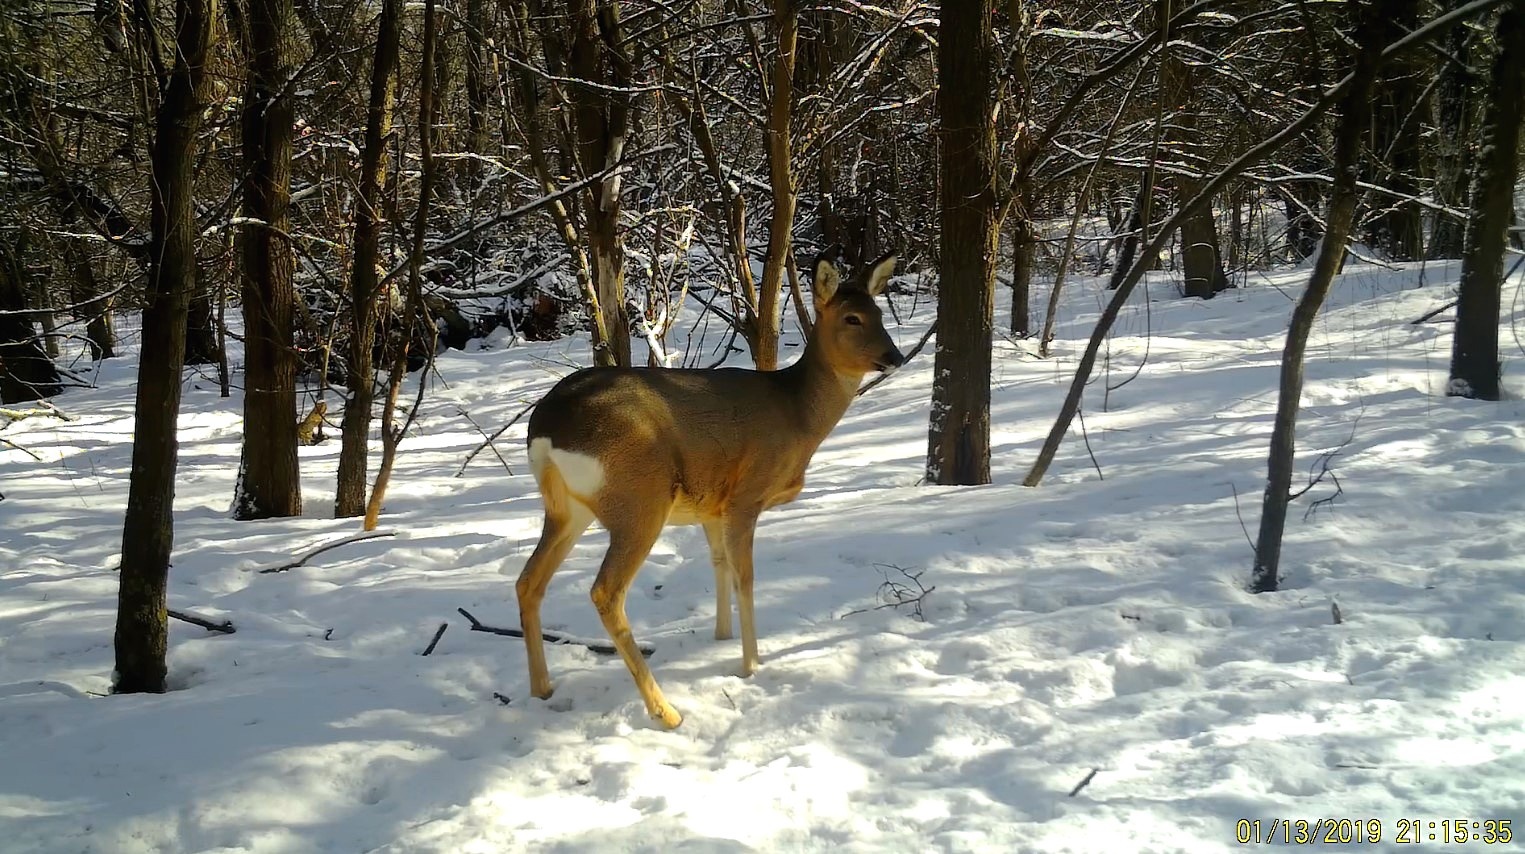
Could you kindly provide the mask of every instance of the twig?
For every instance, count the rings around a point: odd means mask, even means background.
[[[313,549],[294,561],[277,566],[264,568],[258,571],[262,574],[280,573],[303,566],[314,557],[324,552],[346,545],[378,538],[395,536],[395,532],[386,531],[382,532],[373,531],[364,533],[328,543]]]
[[[1076,413],[1080,426],[1084,444],[1093,466],[1097,472],[1099,480],[1105,481],[1103,473],[1091,445],[1084,419],[1083,412],[1083,407],[1077,407]]]
[[[1252,555],[1256,550],[1256,545],[1254,541],[1248,533],[1247,526],[1242,515],[1238,499],[1237,488],[1231,481],[1230,483],[1231,489],[1233,493],[1235,510],[1241,529],[1251,550]]]
[[[935,586],[925,588],[919,580],[926,570],[913,573],[906,569],[892,564],[874,564],[886,578],[876,592],[876,598],[882,600],[881,604],[869,608],[857,609],[842,614],[840,618],[875,610],[890,608],[897,608],[908,605],[912,608],[911,615],[914,619],[924,622],[923,604],[926,596],[935,590]],[[903,583],[889,579],[886,570],[895,569],[911,583]]]
[[[1068,796],[1072,798],[1079,794],[1082,790],[1088,786],[1099,772],[1099,768],[1092,768],[1088,774],[1070,791]]]
[[[469,422],[484,439],[486,444],[493,452],[509,475],[514,475],[511,466],[495,446],[491,444],[493,440],[472,417],[463,406],[457,404],[457,412]]]
[[[1409,325],[1419,325],[1454,307],[1458,304],[1458,300],[1452,300],[1412,321],[1411,320]]]
[[[31,457],[35,461],[42,462],[42,457],[29,449],[22,446],[10,440],[0,437],[0,444],[2,444],[26,454]]]
[[[220,623],[213,622],[205,618],[186,612],[170,609],[166,611],[169,617],[201,627],[209,631],[227,634],[235,633],[236,629],[231,621],[226,620]]]
[[[565,636],[549,632],[541,632],[542,639],[549,643],[561,645],[581,645],[598,655],[618,655],[618,650],[611,644]],[[469,621],[471,631],[490,633],[502,636],[524,638],[523,630],[497,627],[481,623],[474,615],[462,608],[457,608],[458,612]],[[655,651],[652,647],[638,643],[638,648],[643,657],[648,657]]]
[[[428,645],[421,654],[423,656],[428,656],[432,654],[443,635],[448,628],[448,622],[442,622],[437,629]]]
[[[511,702],[511,698],[506,695],[499,692],[493,692],[492,697],[498,700],[503,705],[509,705]]]
[[[1337,602],[1331,601],[1331,613],[1334,625],[1339,625],[1343,623],[1343,616]]]
[[[454,476],[458,478],[463,476],[465,470],[475,456],[488,447],[500,436],[516,423],[538,403],[538,399],[524,407],[505,425],[486,438],[484,442],[475,448],[465,459]],[[495,455],[497,452],[495,446],[494,448]],[[502,460],[501,454],[498,459]]]

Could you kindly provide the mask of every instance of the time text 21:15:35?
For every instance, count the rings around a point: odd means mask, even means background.
[[[1441,819],[1401,818],[1391,822],[1391,833],[1382,819],[1321,818],[1317,819],[1240,819],[1235,826],[1236,841],[1241,844],[1370,844],[1387,839],[1396,844],[1418,844],[1427,842],[1449,844],[1475,842],[1504,845],[1512,842],[1511,820],[1451,818]]]

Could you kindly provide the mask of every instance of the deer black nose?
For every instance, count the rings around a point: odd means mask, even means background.
[[[901,367],[905,362],[905,358],[901,352],[896,348],[892,347],[881,356],[880,360],[881,370]]]

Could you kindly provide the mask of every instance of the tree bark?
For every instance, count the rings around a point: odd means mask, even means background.
[[[403,333],[395,343],[382,416],[382,455],[376,479],[366,506],[363,528],[367,531],[376,530],[404,428],[393,423],[401,387],[407,372],[409,348],[420,318],[424,316],[422,284],[422,267],[430,208],[437,177],[437,162],[433,154],[436,130],[434,92],[428,85],[422,85],[419,96],[419,128],[420,192],[414,219],[413,240],[408,262],[407,281],[402,325]],[[426,83],[435,77],[437,26],[434,0],[425,0],[420,80]],[[420,395],[427,376],[426,369],[419,377]],[[431,336],[429,353],[432,358],[434,343]]]
[[[1184,296],[1209,299],[1230,286],[1223,266],[1212,206],[1210,202],[1202,208],[1184,218],[1180,228]],[[1196,115],[1187,105],[1192,85],[1191,69],[1179,55],[1178,50],[1167,47],[1162,63],[1161,86],[1168,105],[1166,114],[1171,117],[1166,139],[1185,157],[1188,169],[1199,170],[1210,161],[1201,152],[1207,145],[1196,129]],[[1168,46],[1172,35],[1168,30],[1173,13],[1173,0],[1157,0],[1156,25],[1167,29],[1160,40]],[[1183,175],[1175,179],[1176,189],[1182,203],[1196,196],[1204,184],[1200,179]]]
[[[358,517],[365,513],[369,443],[376,378],[373,357],[377,331],[380,243],[386,217],[381,205],[387,186],[388,156],[399,58],[402,0],[382,0],[370,81],[364,146],[362,150],[350,279],[351,332],[346,366],[348,395],[341,427],[341,443],[334,514],[336,518]]]
[[[1304,354],[1313,323],[1329,291],[1345,253],[1357,203],[1361,147],[1369,121],[1369,100],[1377,63],[1383,45],[1374,32],[1380,11],[1365,6],[1361,0],[1348,0],[1356,23],[1353,80],[1343,99],[1335,136],[1334,179],[1326,222],[1325,237],[1306,288],[1295,307],[1282,354],[1278,403],[1268,457],[1268,472],[1251,581],[1252,592],[1272,592],[1278,589],[1278,573],[1295,453],[1295,434],[1304,377]]]
[[[1370,242],[1399,262],[1424,258],[1423,212],[1417,201],[1409,200],[1421,194],[1420,185],[1424,165],[1421,153],[1420,100],[1429,59],[1410,54],[1385,65],[1371,105],[1372,148],[1376,162],[1371,165],[1375,182],[1405,198],[1382,199],[1380,204],[1387,208],[1373,218],[1370,228]],[[1420,0],[1387,0],[1377,36],[1382,43],[1392,42],[1419,25]]]
[[[217,365],[222,358],[216,326],[216,300],[220,289],[214,285],[213,277],[221,272],[210,265],[198,265],[196,289],[189,306],[185,350],[185,363],[199,365]]]
[[[57,369],[36,334],[30,313],[22,314],[0,314],[0,403],[14,403],[42,399],[58,394],[61,390]],[[19,256],[7,245],[0,245],[0,312],[24,312],[28,309]]]
[[[1513,218],[1513,192],[1518,172],[1518,156],[1525,99],[1525,0],[1514,0],[1503,8],[1497,23],[1495,43],[1498,52],[1493,61],[1479,136],[1481,140],[1465,239],[1447,395],[1487,400],[1500,399],[1499,327],[1505,250],[1509,226]]]
[[[938,328],[926,474],[929,483],[970,485],[990,482],[989,413],[995,265],[998,243],[994,109],[996,51],[991,26],[993,0],[969,0],[942,5],[938,69],[941,146],[941,274],[937,315]]]
[[[1013,258],[1010,331],[1013,336],[1024,338],[1031,336],[1031,309],[1030,305],[1031,285],[1035,267],[1037,246],[1040,235],[1025,209],[1013,210],[1012,246]]]
[[[624,89],[630,77],[629,59],[624,53],[618,6],[614,0],[567,0],[572,38],[569,53],[569,69],[577,78],[610,88],[572,85],[570,95],[576,118],[576,147],[579,161],[588,175],[616,166],[623,156],[628,131],[629,95]],[[587,237],[594,285],[607,339],[603,353],[595,346],[595,360],[598,364],[631,365],[629,325],[625,309],[623,236],[619,229],[621,182],[616,174],[592,186],[584,206]]]
[[[244,225],[238,235],[243,308],[245,316],[245,383],[243,447],[233,509],[235,518],[243,520],[300,515],[302,507],[298,466],[295,382],[293,255],[288,236],[293,115],[293,104],[287,83],[290,71],[287,25],[292,16],[292,0],[248,0],[245,6],[247,81],[241,118],[244,180],[243,214],[256,222]]]
[[[488,111],[492,85],[488,54],[488,32],[489,15],[487,0],[466,0],[464,34],[466,46],[465,57],[465,82],[467,113],[465,149],[469,154],[486,155],[488,144]],[[484,164],[475,157],[465,158],[466,189],[474,200]]]
[[[176,426],[181,394],[181,375],[188,300],[196,282],[194,187],[197,139],[202,113],[201,97],[214,29],[214,10],[209,0],[176,0],[176,32],[173,69],[163,86],[151,150],[151,248],[136,401],[130,487],[124,523],[115,640],[116,693],[165,691],[167,636],[166,586],[173,539],[173,502],[178,453]],[[139,19],[139,27],[153,27],[152,21]]]
[[[796,201],[792,163],[792,144],[793,82],[798,42],[798,14],[794,0],[771,0],[776,42],[776,55],[772,66],[767,132],[768,167],[772,202],[768,245],[759,289],[757,311],[756,348],[753,353],[754,363],[759,370],[777,369],[780,322],[780,299],[792,241],[792,231]]]

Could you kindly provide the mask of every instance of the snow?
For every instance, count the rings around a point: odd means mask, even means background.
[[[3,434],[44,459],[0,449],[0,822],[5,852],[996,851],[1232,851],[1237,819],[1381,819],[1384,846],[1394,847],[1398,819],[1517,819],[1525,796],[1525,488],[1525,388],[1508,376],[1503,403],[1445,398],[1449,325],[1407,323],[1445,300],[1458,272],[1454,263],[1386,269],[1350,263],[1311,339],[1297,465],[1306,472],[1327,452],[1341,495],[1324,479],[1291,508],[1281,593],[1250,596],[1247,534],[1258,516],[1282,335],[1305,272],[1275,272],[1209,302],[1177,300],[1160,273],[1123,314],[1084,412],[1100,480],[1077,428],[1040,489],[1018,486],[1051,422],[1102,299],[1101,281],[1079,280],[1064,298],[1055,360],[1035,359],[1027,342],[998,341],[993,373],[993,486],[922,487],[932,350],[858,401],[816,457],[800,500],[764,515],[757,541],[757,605],[763,669],[739,679],[740,641],[713,641],[713,577],[700,528],[668,529],[630,594],[629,614],[666,694],[686,719],[675,733],[653,727],[621,662],[572,645],[548,647],[554,698],[529,698],[522,642],[468,630],[458,606],[491,625],[517,626],[513,581],[541,527],[519,424],[500,443],[512,475],[487,452],[452,477],[480,436],[458,409],[491,431],[588,356],[584,339],[451,352],[399,459],[382,524],[398,536],[343,546],[281,575],[257,572],[359,528],[324,517],[330,509],[339,442],[303,449],[304,518],[240,523],[227,517],[239,452],[239,405],[192,371],[186,385],[170,607],[237,624],[232,636],[171,623],[170,694],[109,697],[115,581],[130,454],[132,358],[104,363],[95,389],[72,391],[57,401],[77,422],[29,418]],[[555,578],[544,608],[547,630],[601,638],[588,592],[606,538],[587,535]],[[906,572],[933,590],[914,608],[879,607],[885,582],[908,583]],[[904,296],[897,342],[909,347],[932,317]],[[442,621],[451,624],[433,656],[418,655]]]

